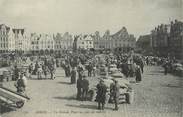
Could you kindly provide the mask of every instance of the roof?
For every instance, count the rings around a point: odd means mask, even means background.
[[[123,40],[131,38],[130,37],[130,35],[128,33],[126,28],[124,26],[123,28],[114,34],[110,36],[114,39],[123,39]]]
[[[0,24],[0,30],[2,26],[5,26],[7,30],[8,29],[9,31],[10,27],[9,27],[4,24]]]

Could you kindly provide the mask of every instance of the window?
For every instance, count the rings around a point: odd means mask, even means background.
[[[92,42],[88,42],[91,44],[92,44]]]
[[[84,44],[84,42],[81,43]]]

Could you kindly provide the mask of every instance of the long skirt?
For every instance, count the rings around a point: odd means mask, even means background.
[[[71,84],[77,83],[76,82],[76,77],[72,76],[71,77]]]
[[[136,75],[136,80],[137,82],[142,80],[142,77],[140,73],[139,73],[137,74]]]

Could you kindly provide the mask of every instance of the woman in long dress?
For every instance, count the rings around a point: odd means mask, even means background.
[[[138,65],[137,64],[136,71],[136,82],[138,82],[142,81],[141,70],[140,66]]]

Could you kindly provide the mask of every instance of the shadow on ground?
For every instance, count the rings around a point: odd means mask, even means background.
[[[61,81],[57,83],[62,84],[72,85],[71,84],[70,82],[63,82]]]
[[[30,78],[27,80],[53,80],[49,78],[48,78],[36,79],[38,78]]]
[[[96,105],[87,105],[89,104],[83,105],[85,104],[76,105],[70,104],[66,104],[66,106],[79,108],[86,109],[98,110],[97,107],[97,102]],[[105,108],[105,109],[110,110],[112,110],[114,108],[106,107]]]
[[[162,84],[160,85],[164,87],[175,88],[182,88],[182,86],[179,86],[171,84]]]
[[[60,96],[56,97],[52,97],[55,99],[64,100],[76,100],[76,96],[74,95],[75,96],[63,97],[58,97]]]
[[[11,106],[0,105],[0,115],[6,113],[10,113],[8,112],[15,111],[16,110],[14,106],[9,107]]]
[[[165,74],[161,73],[163,74],[152,73],[147,74],[145,75],[150,75],[159,76],[163,76]]]
[[[155,70],[150,72],[154,73],[164,73],[164,71],[162,70]]]
[[[65,79],[65,75],[56,75],[56,77],[64,77]]]
[[[128,81],[131,83],[136,83],[136,81]]]

